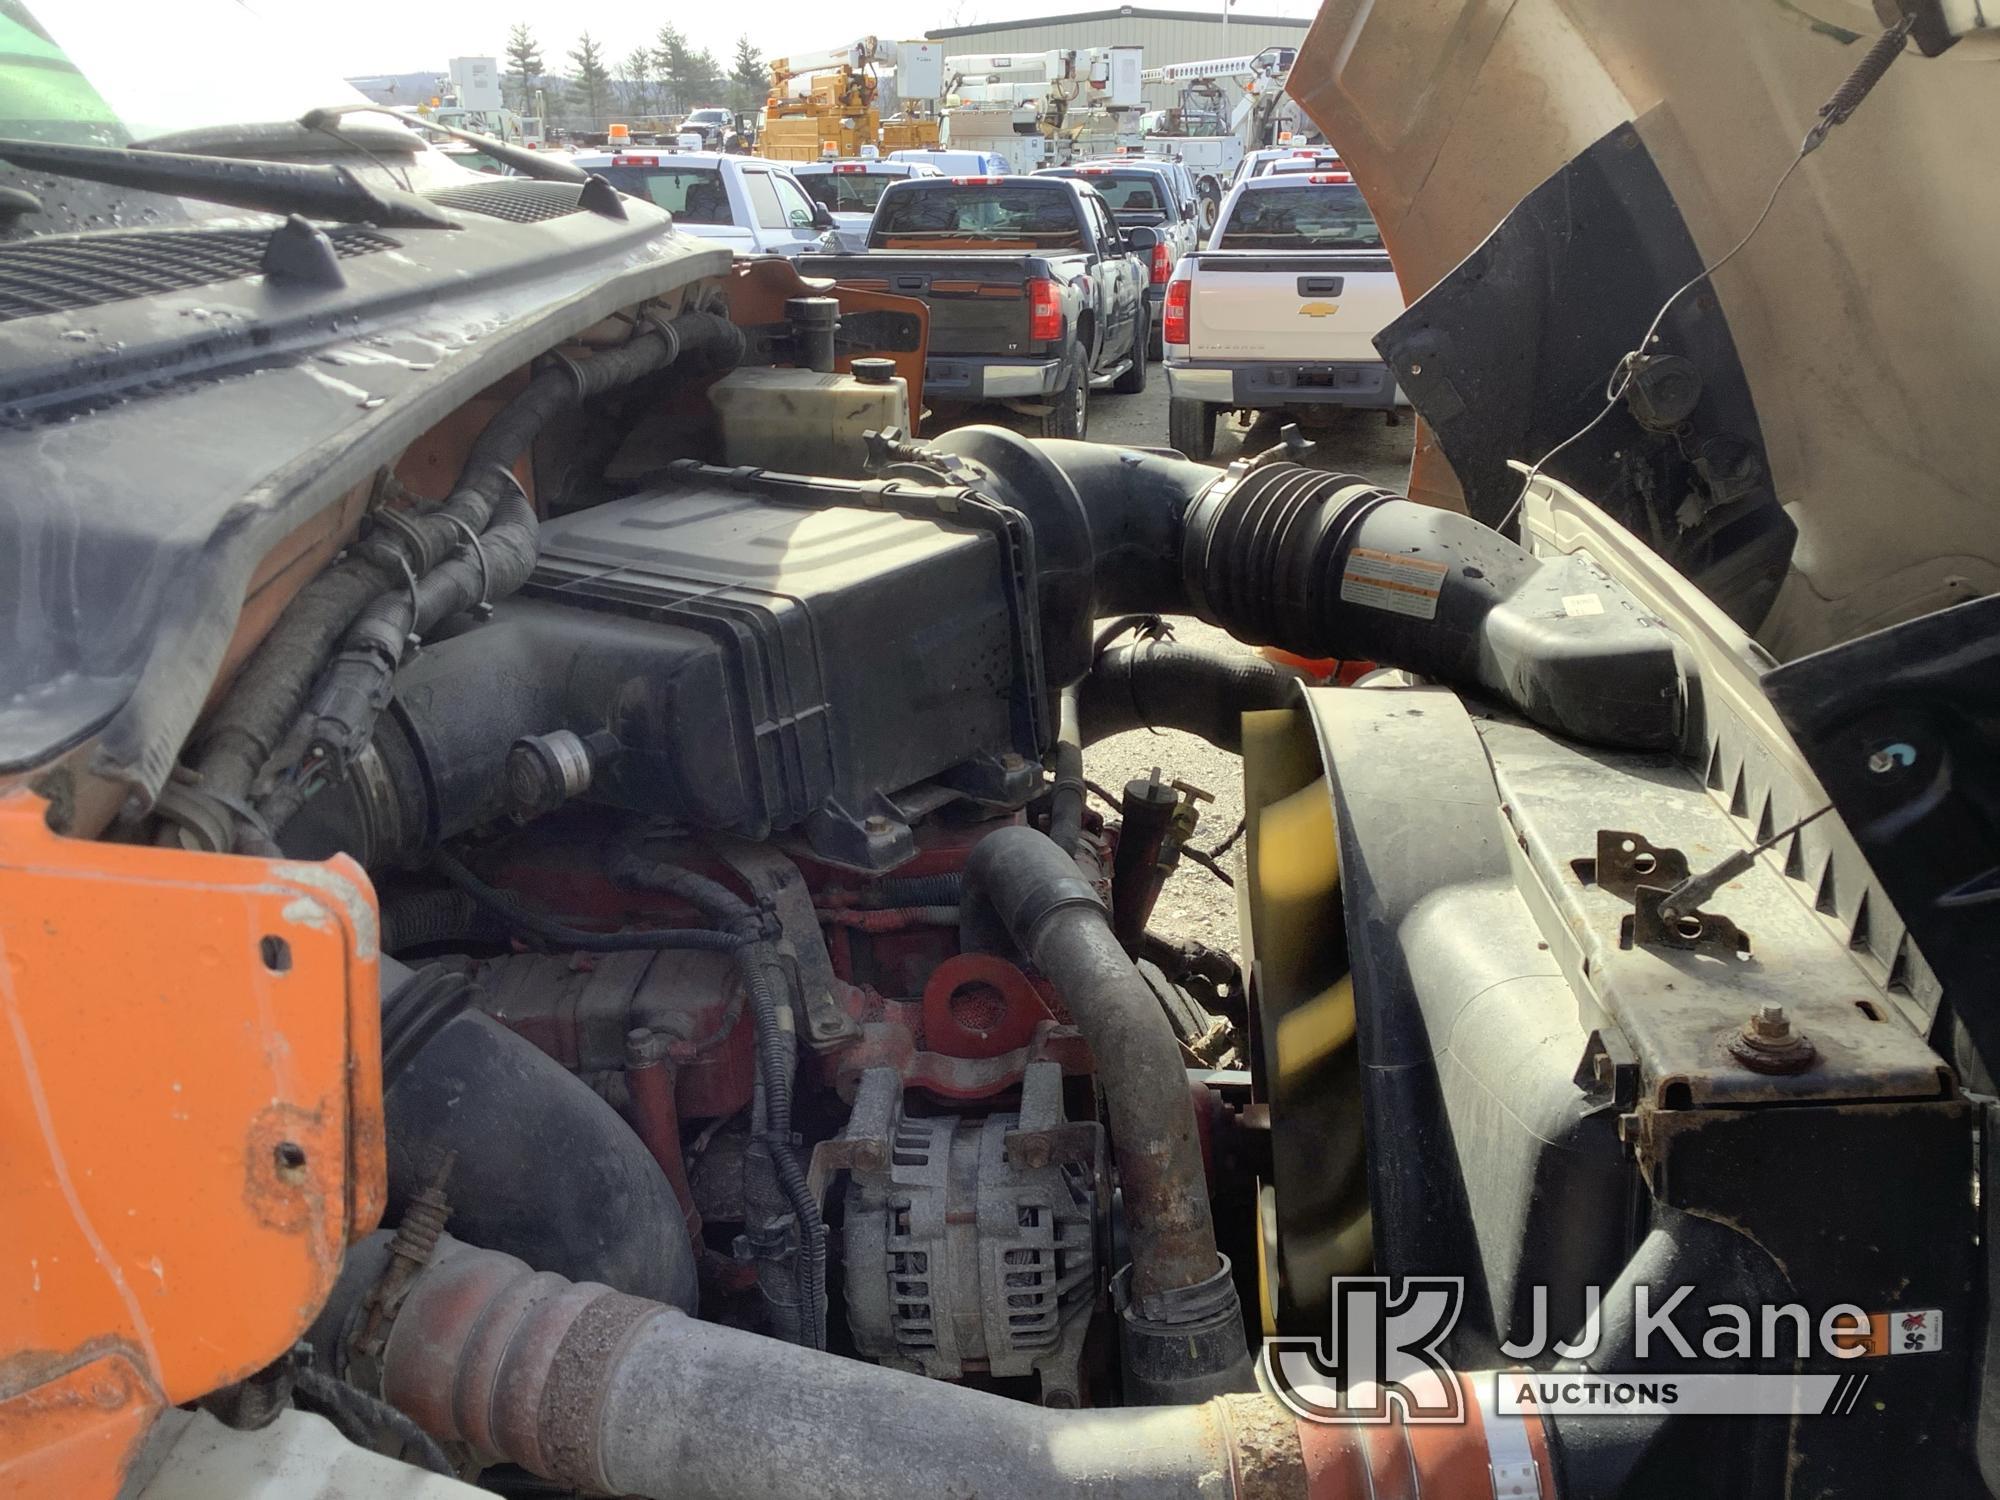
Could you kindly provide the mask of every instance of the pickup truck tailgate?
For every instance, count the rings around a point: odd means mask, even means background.
[[[1301,362],[1378,360],[1372,337],[1404,310],[1404,299],[1388,258],[1380,253],[1207,251],[1197,254],[1190,292],[1190,360],[1245,358]]]
[[[933,356],[977,354],[1000,356],[1026,354],[1041,347],[1030,340],[1026,284],[1029,279],[1028,257],[872,251],[858,256],[802,256],[799,269],[805,276],[829,276],[846,286],[916,298],[930,305],[929,351]]]

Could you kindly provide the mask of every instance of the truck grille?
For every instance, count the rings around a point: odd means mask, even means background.
[[[580,211],[581,184],[527,180],[501,180],[436,191],[427,195],[430,201],[444,207],[518,223],[531,223],[567,216]]]
[[[0,246],[0,322],[80,309],[166,292],[184,290],[260,274],[269,232],[258,230],[212,230],[204,231],[153,231],[99,236],[55,237]],[[340,259],[347,259],[394,247],[400,242],[369,228],[343,227],[326,231]]]

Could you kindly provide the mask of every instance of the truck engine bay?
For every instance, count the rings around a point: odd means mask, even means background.
[[[306,397],[243,409],[194,475],[216,508],[148,518],[144,568],[115,484],[22,540],[22,619],[0,732],[0,890],[21,1098],[48,1120],[109,1122],[0,1202],[55,1222],[122,1182],[134,1220],[67,1242],[50,1284],[131,1314],[69,1366],[56,1329],[23,1368],[146,1421],[92,1437],[132,1500],[222,1493],[223,1436],[265,1434],[334,1495],[1255,1499],[1983,1496],[2000,1460],[1983,1381],[1992,1240],[1990,1028],[1966,985],[1991,965],[1995,595],[1778,662],[1749,629],[1776,591],[1713,539],[1777,547],[1775,511],[1647,537],[1651,475],[1697,470],[1688,428],[1617,417],[1615,504],[1567,470],[1484,472],[1467,514],[1338,472],[1300,436],[1218,469],[1165,449],[1037,438],[982,424],[919,437],[924,317],[912,303],[681,245],[651,208],[590,209],[591,186],[507,180],[470,191],[531,206],[458,254],[499,265],[552,192],[615,276],[572,247],[538,319],[481,312],[479,367],[454,386],[387,337],[368,354],[410,381],[401,426],[336,392],[346,430],[262,454]],[[1093,786],[1091,746],[1131,728],[1181,729],[1242,760],[1235,953],[1157,924],[1162,883],[1217,835],[1172,764],[1118,787]],[[108,362],[89,402],[23,376],[0,445],[39,479],[84,463],[88,424],[171,407],[119,463],[233,409],[221,333],[187,353],[188,391],[150,395]],[[1470,295],[1462,278],[1382,337],[1385,358],[1435,360],[1425,398],[1503,358],[1439,314]],[[1575,169],[1642,218],[1656,172],[1612,135]],[[1699,348],[1732,416],[1750,400],[1724,325]],[[131,584],[122,611],[57,608],[74,578]],[[1212,624],[1260,655],[1178,644],[1160,621]],[[1689,270],[1664,251],[1628,302],[1648,305]],[[400,250],[343,261],[357,296]],[[1456,444],[1493,409],[1436,419]],[[60,1016],[81,1035],[34,1068]],[[137,1232],[180,1247],[144,1271]]]
[[[486,419],[447,495],[386,505],[295,599],[202,722],[149,827],[159,845],[364,866],[378,896],[387,1227],[353,1246],[309,1338],[311,1370],[409,1417],[448,1466],[502,1493],[813,1494],[1058,1493],[1215,1493],[1215,1465],[1313,1464],[1240,1405],[1275,1383],[1329,1315],[1329,1279],[1390,1265],[1463,1280],[1452,1367],[1500,1370],[1526,1329],[1581,1330],[1586,1294],[1655,1267],[1723,1296],[1964,1310],[1975,1205],[1950,1179],[1972,1149],[1972,1113],[1951,1072],[1854,965],[1890,928],[1829,929],[1827,900],[1883,901],[1836,824],[1812,820],[1779,738],[1738,705],[1749,655],[1706,601],[1635,592],[1579,547],[1527,549],[1481,524],[1273,452],[1220,472],[1173,455],[963,428],[922,443],[871,429],[854,478],[674,458],[623,484],[581,471],[531,504],[516,468],[545,429],[658,417],[748,347],[717,304],[643,307],[543,365]],[[1245,757],[1244,965],[1147,930],[1152,900],[1192,829],[1191,801],[1156,777],[1126,787],[1111,818],[1085,800],[1087,745],[1132,724],[1187,728]],[[1676,1429],[1484,1412],[1484,1454],[1538,1493],[1619,1493],[1631,1482],[1753,1486],[1785,1444],[1676,1443]],[[1837,1133],[1844,1160],[1876,1183],[1854,1256],[1793,1255],[1801,1179],[1771,1139],[1809,1128]],[[1354,686],[1317,686],[1295,669],[1124,634],[1131,618],[1178,613],[1294,653],[1376,663]],[[1391,1443],[1435,1486],[1466,1456],[1416,1426],[1309,1429]],[[1661,910],[1680,881],[1783,828],[1790,835],[1697,908]],[[1942,1351],[1871,1380],[1942,1405],[1964,1356]],[[1138,1406],[1180,1423],[1164,1449],[1117,1419]],[[1618,1369],[1651,1369],[1614,1320],[1599,1350]],[[1958,1257],[1919,1249],[1957,1198]],[[1535,516],[1587,525],[1584,502],[1553,494]]]

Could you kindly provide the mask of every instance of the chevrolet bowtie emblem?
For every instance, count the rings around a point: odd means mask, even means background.
[[[1338,304],[1327,302],[1310,302],[1301,305],[1298,311],[1300,315],[1315,318],[1321,318],[1333,315],[1338,312]]]

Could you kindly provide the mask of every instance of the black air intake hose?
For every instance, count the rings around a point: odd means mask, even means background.
[[[1412,502],[1359,479],[1275,462],[1204,491],[1187,512],[1181,556],[1186,596],[1198,614],[1247,641],[1274,644],[1304,656],[1367,659],[1482,690],[1541,724],[1578,739],[1633,748],[1666,749],[1679,736],[1680,680],[1673,639],[1629,593],[1583,557],[1539,558],[1472,518]]]
[[[544,1269],[595,1280],[693,1312],[698,1297],[693,1251],[673,1188],[642,1141],[606,1101],[532,1043],[470,1006],[471,985],[465,976],[436,966],[414,972],[386,958],[382,963],[384,1088],[391,1220],[452,1161],[444,1191],[452,1206],[451,1229],[466,1241],[525,1258]]]
[[[1581,556],[1540,558],[1472,518],[1409,501],[1357,478],[1275,461],[1227,474],[1174,457],[1076,442],[1034,442],[993,427],[950,431],[927,446],[986,469],[990,491],[1028,516],[1033,525],[1049,677],[1073,683],[1088,669],[1093,619],[1125,612],[1193,613],[1249,643],[1274,645],[1303,656],[1373,660],[1483,692],[1539,723],[1578,739],[1630,748],[1665,749],[1679,736],[1682,684],[1673,637],[1628,592]]]

